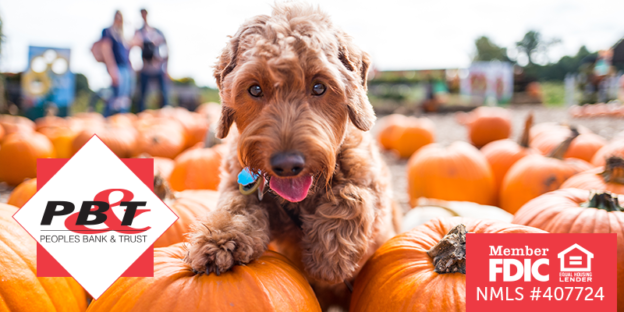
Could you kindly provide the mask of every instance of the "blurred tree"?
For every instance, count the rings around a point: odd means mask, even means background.
[[[475,40],[476,54],[473,59],[473,61],[490,61],[494,60],[505,61],[510,61],[507,55],[507,49],[500,47],[494,43],[486,36],[481,36]]]
[[[543,66],[536,64],[528,64],[524,69],[525,75],[541,81],[562,81],[568,73],[578,73],[581,66],[584,62],[588,62],[597,56],[596,52],[591,52],[583,45],[574,56],[564,56],[557,62],[548,64]]]
[[[531,30],[526,33],[521,41],[516,42],[516,46],[520,52],[522,52],[526,54],[528,60],[528,64],[530,65],[534,64],[533,59],[535,53],[542,53],[546,54],[547,50],[553,45],[560,43],[560,39],[554,38],[547,41],[543,40],[541,34],[537,31]]]

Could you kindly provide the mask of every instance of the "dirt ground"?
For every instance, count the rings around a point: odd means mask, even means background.
[[[513,127],[512,138],[517,139],[521,134],[522,129],[526,116],[530,111],[534,112],[535,123],[548,122],[564,122],[570,124],[584,126],[607,139],[611,139],[618,133],[624,131],[624,120],[611,117],[605,117],[578,119],[572,119],[564,108],[550,108],[535,106],[520,106],[509,108],[512,112],[512,125]],[[424,114],[433,121],[436,126],[436,141],[442,144],[448,144],[452,142],[460,140],[467,141],[467,132],[465,127],[457,123],[453,112],[445,114]],[[395,199],[406,211],[409,209],[407,191],[406,165],[407,160],[398,159],[390,153],[384,153],[384,158],[389,166],[393,175],[392,179]],[[12,188],[3,183],[0,183],[0,202],[6,202],[10,193]]]
[[[564,123],[572,125],[581,125],[609,140],[619,133],[624,131],[624,119],[611,117],[606,117],[574,119],[570,116],[565,108],[549,108],[538,106],[519,106],[515,107],[510,107],[512,118],[512,139],[518,140],[521,134],[525,119],[531,110],[534,114],[534,124],[545,122],[551,122]],[[467,131],[465,127],[457,123],[454,112],[445,114],[423,114],[433,121],[436,127],[436,142],[443,144],[449,144],[455,141],[468,141]],[[392,180],[395,200],[402,206],[405,212],[410,209],[408,202],[406,168],[407,160],[398,159],[390,153],[384,153],[384,158],[389,166],[393,176]]]

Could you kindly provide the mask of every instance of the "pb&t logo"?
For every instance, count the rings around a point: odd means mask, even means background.
[[[69,160],[38,160],[38,185],[41,180],[47,181],[30,200],[13,216],[37,242],[37,275],[42,276],[72,276],[96,299],[121,276],[153,276],[153,243],[177,220],[177,216],[156,196],[148,185],[153,184],[153,159],[120,159],[95,135]],[[46,172],[56,161],[65,161],[57,172]]]

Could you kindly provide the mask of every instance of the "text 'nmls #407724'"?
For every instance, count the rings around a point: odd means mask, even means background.
[[[151,250],[153,243],[177,220],[177,216],[154,194],[150,187],[146,185],[152,179],[142,180],[126,165],[138,161],[146,161],[152,164],[148,169],[153,179],[153,163],[151,159],[119,159],[97,136],[93,137],[45,183],[26,205],[13,216],[38,243],[44,253],[48,254],[73,277],[96,299],[143,256],[153,257],[153,253],[145,255],[146,251]],[[148,276],[153,276],[153,266],[141,271]],[[38,267],[42,268],[48,263],[39,263],[42,259],[38,253]],[[42,169],[48,168],[38,168],[38,177]],[[40,159],[39,167],[43,167]]]

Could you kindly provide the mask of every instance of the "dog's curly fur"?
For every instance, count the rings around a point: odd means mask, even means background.
[[[266,249],[270,241],[306,273],[316,291],[323,306],[339,301],[344,305],[348,304],[344,280],[353,281],[360,268],[379,246],[394,235],[397,222],[392,203],[388,171],[368,130],[373,126],[375,116],[366,94],[367,75],[370,64],[369,56],[354,45],[351,38],[332,24],[327,14],[314,7],[298,3],[277,4],[271,16],[257,16],[244,23],[225,48],[214,70],[223,106],[216,136],[223,138],[227,136],[231,126],[235,122],[239,134],[232,139],[230,154],[225,161],[217,210],[209,214],[189,237],[190,244],[187,260],[195,271],[220,274],[237,264],[245,264],[259,257]],[[297,151],[305,155],[305,167],[301,175],[313,175],[314,183],[305,199],[297,203],[291,203],[276,195],[266,195],[261,202],[256,196],[244,196],[239,191],[237,176],[244,166],[259,170],[270,176],[274,176],[269,160],[275,152]],[[302,229],[296,226],[283,209],[288,209],[301,216]],[[322,96],[314,96],[311,91],[315,83],[323,83],[328,88]],[[263,97],[251,97],[247,89],[256,84],[262,87]]]

